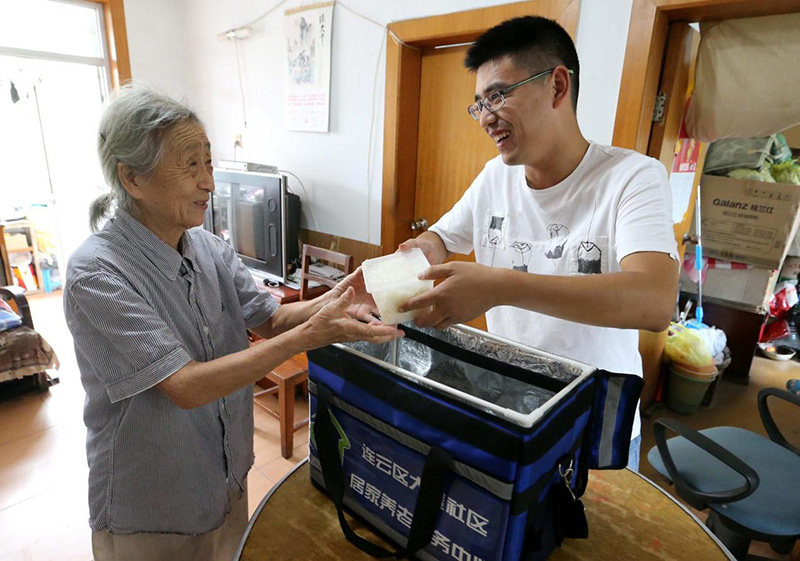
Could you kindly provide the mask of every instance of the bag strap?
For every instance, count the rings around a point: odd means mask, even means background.
[[[394,557],[401,559],[413,555],[429,543],[433,535],[442,500],[444,479],[452,464],[452,455],[441,448],[431,446],[423,470],[406,547],[397,551],[391,551],[375,544],[356,534],[348,524],[343,511],[343,501],[345,489],[345,475],[338,449],[339,436],[333,424],[329,404],[332,391],[323,384],[317,383],[317,412],[313,430],[325,486],[335,505],[340,525],[347,540],[362,551],[376,558]]]

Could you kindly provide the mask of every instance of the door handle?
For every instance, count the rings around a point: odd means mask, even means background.
[[[428,229],[428,221],[423,217],[412,221],[411,226],[411,230],[416,234],[422,233]]]

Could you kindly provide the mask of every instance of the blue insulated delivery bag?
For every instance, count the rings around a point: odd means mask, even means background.
[[[545,559],[563,539],[589,536],[581,498],[587,483],[588,469],[620,469],[626,467],[632,426],[642,382],[639,376],[609,373],[464,326],[456,326],[441,332],[404,326],[405,338],[381,345],[362,343],[329,346],[308,353],[311,420],[310,459],[312,481],[331,495],[347,540],[375,557],[414,557],[424,560],[492,561]],[[400,547],[391,552],[355,534],[349,527],[342,508],[360,517]]]

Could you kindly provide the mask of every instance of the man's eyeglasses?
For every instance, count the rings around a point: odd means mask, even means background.
[[[505,95],[513,90],[534,80],[552,73],[556,67],[550,69],[534,75],[519,82],[491,93],[479,101],[469,106],[468,111],[471,117],[475,120],[479,120],[482,109],[484,108],[490,112],[494,112],[505,104]],[[573,70],[567,70],[570,75],[574,74]]]

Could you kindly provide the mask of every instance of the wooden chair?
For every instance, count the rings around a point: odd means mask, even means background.
[[[314,281],[331,288],[335,286],[338,282],[328,278],[309,272],[311,262],[311,258],[317,258],[339,266],[343,271],[346,276],[353,271],[354,260],[352,256],[305,244],[304,244],[302,253],[301,272],[301,282],[300,299],[304,300],[308,299],[309,281]]]
[[[254,397],[270,394],[278,392],[278,411],[275,411],[256,399],[254,402],[279,420],[281,448],[281,453],[284,458],[291,458],[293,451],[293,437],[296,430],[307,425],[309,421],[308,417],[298,422],[294,423],[294,408],[297,387],[301,387],[306,396],[308,392],[308,365],[305,353],[301,353],[275,368],[258,385],[266,388],[254,393]],[[345,274],[352,272],[354,257],[312,246],[304,245],[302,259],[300,300],[306,300],[309,292],[308,283],[314,281],[329,287],[335,286],[337,282],[309,272],[312,256],[343,267]]]
[[[255,403],[279,420],[281,453],[284,458],[291,458],[293,451],[293,437],[296,430],[308,425],[310,419],[306,418],[296,423],[294,421],[294,410],[297,385],[303,385],[307,382],[308,372],[308,367],[305,353],[301,353],[281,364],[266,375],[265,380],[272,384],[259,381],[258,386],[270,385],[271,387],[255,392],[254,397],[276,393],[278,394],[278,408],[277,412],[256,399]]]

